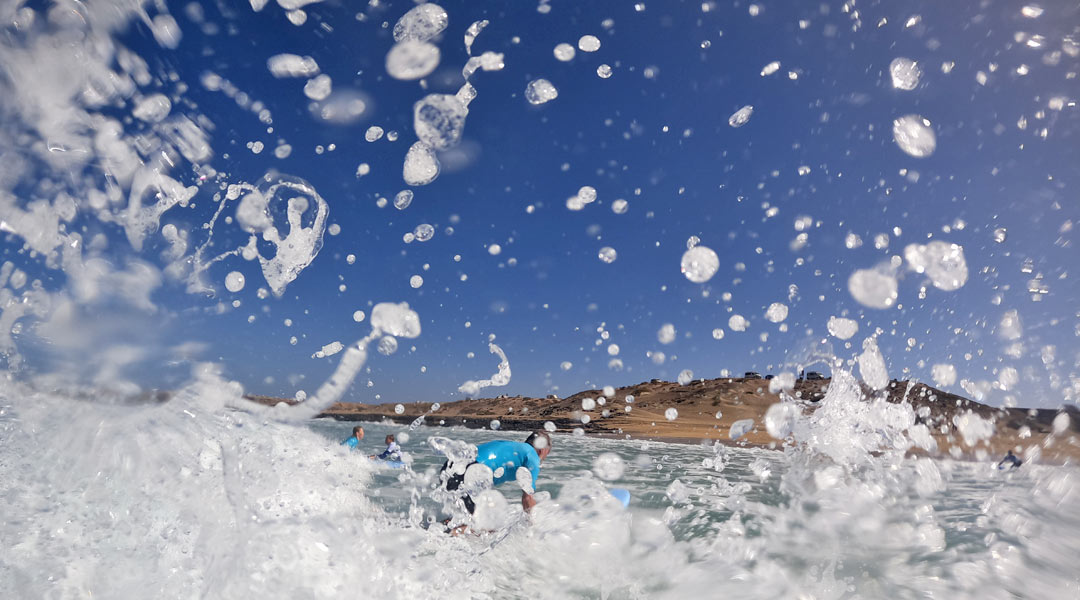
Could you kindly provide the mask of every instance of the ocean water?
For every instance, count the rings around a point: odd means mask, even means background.
[[[1027,465],[1016,471],[1000,471],[985,464],[907,458],[889,451],[852,463],[837,462],[813,445],[774,451],[558,436],[538,482],[539,506],[523,521],[513,486],[503,486],[501,502],[486,495],[485,534],[453,537],[429,523],[447,513],[430,490],[441,459],[426,441],[433,436],[473,444],[498,437],[520,438],[522,433],[367,424],[364,449],[374,453],[386,432],[406,433],[410,470],[385,469],[339,445],[352,423],[282,420],[282,409],[263,410],[221,395],[222,383],[209,378],[164,404],[129,406],[75,401],[16,387],[0,396],[1,499],[6,507],[0,561],[0,595],[13,598],[250,597],[663,598],[716,596],[834,598],[898,597],[1063,598],[1077,593],[1076,573],[1070,565],[1078,547],[1078,473],[1074,468]],[[605,489],[622,486],[633,494],[625,511]],[[60,420],[81,424],[64,436],[51,435]]]
[[[543,468],[538,488],[556,506],[572,505],[581,487],[620,487],[631,491],[631,505],[625,513],[608,502],[603,520],[622,517],[630,521],[631,545],[648,541],[634,539],[634,520],[642,527],[656,527],[670,552],[680,554],[689,573],[700,563],[735,558],[721,551],[738,547],[744,566],[773,559],[784,583],[758,580],[746,590],[756,597],[798,592],[806,597],[914,597],[934,589],[1002,597],[1037,597],[1043,592],[1078,590],[1075,579],[1061,578],[1058,590],[1045,578],[1054,565],[1038,563],[1039,552],[1030,544],[1058,536],[1036,521],[1065,508],[1060,502],[1075,501],[1077,469],[1036,465],[1016,470],[999,470],[995,464],[923,459],[900,460],[885,467],[891,474],[877,483],[835,481],[839,493],[811,499],[794,495],[801,460],[788,451],[558,435]],[[368,452],[381,451],[384,435],[406,432],[410,470],[377,469],[367,494],[376,507],[405,521],[416,516],[416,505],[441,516],[439,505],[409,493],[413,486],[428,487],[445,460],[426,444],[430,436],[447,437],[476,445],[494,439],[524,440],[526,433],[434,427],[409,430],[393,423],[364,423]],[[332,441],[349,436],[354,423],[324,420],[311,423],[311,429]],[[1032,493],[1032,485],[1051,480],[1067,495],[1047,502]],[[678,591],[682,574],[656,580],[646,595]],[[527,549],[540,534],[514,530],[508,542]],[[598,481],[612,454],[620,458],[622,474]],[[511,484],[500,488],[510,506],[516,504],[521,491]],[[1009,576],[1003,590],[999,577],[1013,570],[1030,571],[1033,580]],[[707,584],[739,590],[739,583],[718,576]],[[539,568],[558,579],[560,570]],[[904,480],[911,488],[888,488]],[[808,582],[812,585],[788,587],[794,581]],[[984,568],[986,579],[973,577]],[[637,586],[626,581],[628,592]],[[821,489],[831,482],[817,481]]]

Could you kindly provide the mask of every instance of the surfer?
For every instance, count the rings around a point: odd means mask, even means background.
[[[360,426],[356,426],[353,430],[352,435],[341,442],[341,445],[349,446],[351,450],[356,450],[360,441],[364,438],[364,429]]]
[[[1007,455],[999,462],[998,467],[1000,469],[1004,469],[1006,463],[1010,463],[1012,468],[1017,468],[1021,466],[1022,462],[1017,456],[1013,454],[1012,450],[1008,450]]]
[[[531,484],[528,489],[523,489],[521,502],[524,510],[529,513],[536,502],[533,495],[539,474],[541,463],[551,450],[551,436],[547,431],[540,430],[532,432],[524,443],[505,440],[496,440],[479,445],[475,462],[469,464],[466,470],[474,464],[483,464],[493,471],[493,482],[495,486],[510,481],[522,481],[518,477],[518,471],[523,468],[527,469]],[[450,461],[446,461],[439,476],[445,479],[445,489],[449,491],[457,491],[465,480],[465,473],[449,473]],[[471,515],[475,509],[475,504],[468,493],[463,493],[461,499],[464,506]]]
[[[377,455],[370,455],[369,458],[373,459],[395,461],[401,461],[401,453],[399,445],[396,442],[394,434],[386,435],[385,442],[387,445],[386,449],[381,453]]]

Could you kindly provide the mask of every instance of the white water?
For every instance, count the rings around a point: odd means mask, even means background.
[[[208,370],[170,403],[133,406],[57,398],[14,386],[3,394],[0,497],[6,504],[0,586],[3,597],[338,597],[349,594],[364,597],[697,597],[716,594],[750,597],[901,597],[926,593],[951,597],[1067,597],[1078,590],[1070,557],[1077,556],[1080,521],[1072,510],[1080,498],[1076,469],[1034,465],[1012,473],[981,464],[902,458],[898,454],[836,462],[855,447],[848,436],[823,442],[830,452],[745,450],[557,436],[538,485],[542,500],[529,527],[513,529],[494,551],[484,552],[498,535],[456,538],[419,526],[444,513],[428,491],[441,462],[424,441],[431,434],[473,442],[524,434],[413,428],[403,447],[412,459],[412,471],[382,470],[338,444],[352,425],[327,421],[294,425],[274,419],[283,409],[238,410],[237,391]],[[626,469],[609,484],[627,488],[634,494],[629,511],[622,511],[590,472],[605,453],[616,453]],[[383,432],[402,432],[405,427],[368,424],[362,451],[377,452]],[[503,523],[518,521],[515,491],[507,489]],[[48,433],[64,421],[82,424],[61,438]]]

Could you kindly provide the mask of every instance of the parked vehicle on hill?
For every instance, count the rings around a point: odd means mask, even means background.
[[[820,372],[811,371],[806,373],[806,380],[811,381],[818,381],[826,379]]]
[[[747,379],[762,379],[762,377],[759,373],[750,371],[752,372],[745,372],[744,374],[744,378]]]

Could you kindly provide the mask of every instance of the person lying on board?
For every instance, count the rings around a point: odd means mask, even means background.
[[[401,451],[399,445],[396,443],[395,436],[391,434],[386,436],[385,441],[387,445],[386,449],[381,453],[377,455],[370,455],[368,458],[382,460],[401,461]]]
[[[1010,469],[1017,468],[1021,466],[1022,462],[1017,456],[1013,454],[1012,450],[1009,450],[1004,458],[999,462],[998,467],[1000,469],[1004,469],[1006,463],[1010,463],[1011,465]]]

